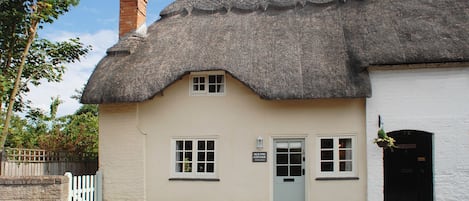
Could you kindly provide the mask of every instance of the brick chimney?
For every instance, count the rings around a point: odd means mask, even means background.
[[[148,0],[120,0],[120,7],[119,30],[119,38],[128,33],[134,31],[136,31],[144,25],[145,25],[146,15],[146,9]]]

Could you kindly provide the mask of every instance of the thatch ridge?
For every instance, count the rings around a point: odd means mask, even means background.
[[[266,10],[270,7],[283,8],[290,8],[299,6],[303,7],[307,4],[322,4],[334,2],[338,0],[177,0],[165,8],[160,14],[163,17],[170,16],[178,14],[186,13],[190,13],[194,10],[207,11],[229,11],[233,9],[245,10],[246,11]]]
[[[264,99],[353,98],[362,98],[371,96],[370,83],[366,67],[373,65],[469,61],[469,3],[465,0],[414,1],[402,0],[351,0],[347,1],[313,0],[306,1],[288,0],[178,0],[161,12],[162,19],[149,26],[146,38],[123,38],[113,47],[109,49],[108,54],[97,66],[88,83],[82,98],[82,103],[103,103],[136,102],[147,100],[163,90],[182,76],[193,71],[222,70],[227,71]],[[267,1],[268,7],[261,7]]]

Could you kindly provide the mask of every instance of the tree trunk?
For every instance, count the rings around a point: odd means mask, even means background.
[[[9,126],[15,102],[15,98],[18,93],[21,82],[21,79],[25,63],[30,47],[36,36],[37,26],[39,21],[35,20],[34,19],[31,23],[31,27],[29,31],[29,34],[27,42],[24,50],[22,54],[20,66],[19,65],[18,69],[14,84],[13,89],[10,95],[6,114],[5,115],[5,120],[3,125],[3,129],[0,138],[0,152],[2,152],[8,135]]]
[[[0,176],[2,176],[2,169],[3,155],[3,149],[0,149]]]

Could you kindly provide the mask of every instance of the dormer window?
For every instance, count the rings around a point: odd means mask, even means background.
[[[190,83],[191,95],[197,96],[198,95],[224,95],[225,91],[225,77],[224,72],[221,72],[217,71],[215,72],[195,72],[191,73],[190,79]]]

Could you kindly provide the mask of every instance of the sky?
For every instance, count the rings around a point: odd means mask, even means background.
[[[74,7],[62,16],[52,24],[45,24],[43,29],[39,31],[39,37],[54,41],[63,41],[72,38],[79,37],[81,42],[87,45],[92,45],[92,50],[87,55],[78,62],[66,65],[67,69],[62,81],[59,83],[48,83],[44,80],[43,84],[37,87],[31,86],[31,90],[27,97],[32,102],[32,106],[42,109],[48,113],[52,97],[58,97],[64,102],[59,106],[58,115],[61,116],[74,113],[80,106],[79,101],[69,98],[76,94],[75,90],[80,89],[85,85],[96,65],[105,55],[106,50],[118,41],[119,5],[119,0],[81,0],[78,6]],[[175,0],[148,0],[146,25],[148,26],[158,20],[160,11]]]

